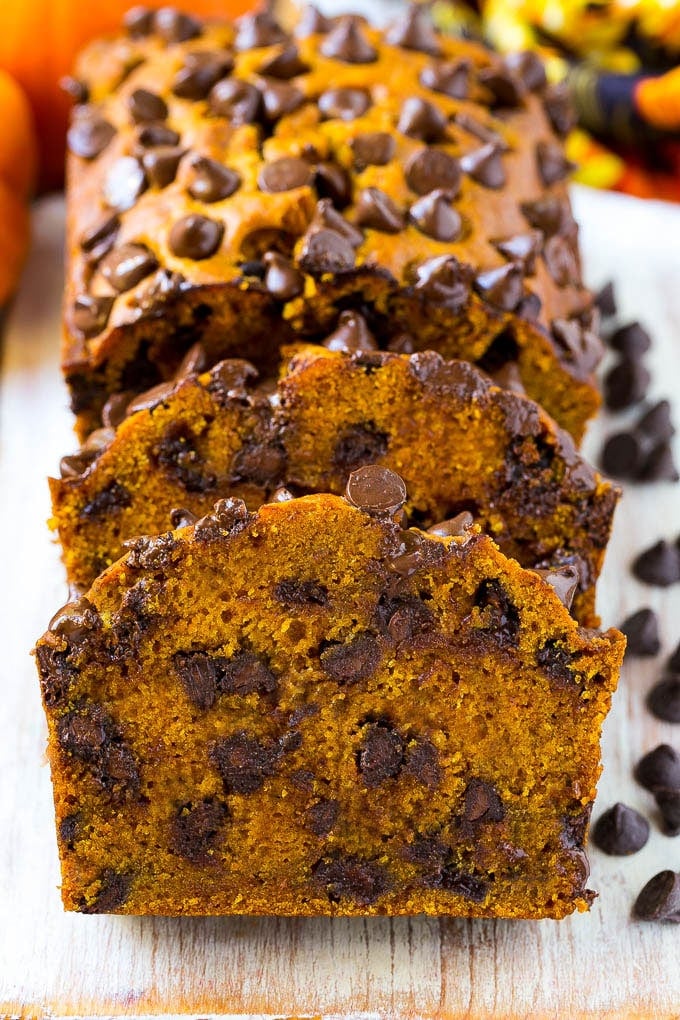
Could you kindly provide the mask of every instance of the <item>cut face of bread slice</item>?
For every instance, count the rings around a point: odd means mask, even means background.
[[[546,580],[505,557],[488,537],[468,529],[445,539],[395,524],[406,495],[402,480],[385,469],[370,466],[351,475],[347,499],[324,493],[265,505],[253,516],[238,499],[223,500],[195,525],[134,543],[125,557],[98,578],[85,597],[58,612],[36,650],[48,726],[65,905],[68,910],[141,914],[428,914],[560,918],[591,903],[583,843],[599,773],[599,733],[615,686],[625,641],[619,633],[581,630]]]
[[[595,625],[595,588],[610,531],[618,491],[596,473],[576,451],[572,440],[535,404],[519,394],[501,389],[467,362],[447,362],[433,352],[410,355],[371,351],[334,351],[310,346],[293,348],[277,388],[258,383],[254,368],[244,361],[227,361],[199,377],[194,375],[156,389],[134,401],[119,427],[94,433],[80,453],[62,461],[63,479],[50,481],[54,516],[70,581],[82,589],[122,553],[125,539],[166,530],[172,509],[181,507],[199,515],[207,512],[218,497],[240,497],[254,510],[282,485],[297,493],[321,491],[343,493],[349,472],[366,463],[377,463],[401,473],[410,494],[404,510],[410,522],[426,529],[467,510],[507,553],[527,566],[563,568],[578,620]]]

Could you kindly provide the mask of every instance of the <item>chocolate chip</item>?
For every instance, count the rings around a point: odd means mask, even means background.
[[[318,103],[319,111],[324,119],[340,119],[344,121],[352,121],[366,113],[371,104],[371,99],[365,90],[357,88],[334,88],[325,91],[319,96]]]
[[[180,137],[179,133],[171,129],[166,124],[150,124],[142,127],[138,133],[137,138],[138,145],[144,148],[152,148],[158,146],[176,146],[180,141]]]
[[[59,825],[59,840],[61,844],[71,851],[74,849],[74,845],[80,834],[82,821],[81,813],[77,812],[63,818]]]
[[[638,579],[648,584],[662,587],[666,587],[680,581],[680,548],[664,540],[660,540],[637,556],[632,565],[632,572]]]
[[[93,431],[87,438],[77,453],[73,455],[62,457],[60,463],[61,478],[77,477],[85,473],[88,469],[115,438],[115,433],[113,429],[104,427]]]
[[[198,20],[171,7],[163,7],[154,13],[154,30],[169,44],[181,43],[200,36],[202,32],[202,26]]]
[[[214,744],[210,756],[222,779],[227,795],[253,793],[260,789],[268,778],[273,775],[283,753],[278,744],[261,742],[242,731],[230,737],[221,739]]]
[[[130,400],[130,393],[127,391],[119,393],[113,393],[106,401],[101,412],[103,426],[115,430],[127,416],[127,406]]]
[[[578,683],[578,678],[572,669],[573,657],[566,647],[554,639],[548,639],[538,650],[536,656],[536,662],[541,667],[552,684],[559,688],[565,688]]]
[[[394,158],[396,150],[396,143],[394,137],[386,132],[379,131],[375,132],[366,132],[358,135],[349,141],[354,154],[354,166],[360,172],[370,165],[384,165],[388,163]]]
[[[396,233],[403,229],[405,222],[404,215],[388,194],[377,188],[371,187],[362,190],[359,195],[355,213],[356,223],[361,226],[388,233]]]
[[[499,107],[515,108],[522,105],[525,91],[522,81],[508,68],[501,65],[482,68],[478,73],[478,81],[489,90],[492,96],[494,106]]]
[[[548,85],[543,95],[544,108],[552,126],[556,133],[562,137],[566,137],[575,125],[576,121],[575,112],[572,104],[568,86],[563,82]]]
[[[436,747],[427,739],[421,738],[412,746],[408,749],[406,762],[402,768],[402,772],[412,777],[430,790],[435,790],[441,782],[441,771]]]
[[[132,499],[128,490],[117,481],[113,480],[93,496],[91,500],[85,504],[80,513],[81,518],[99,518],[131,505]]]
[[[679,643],[675,650],[669,658],[667,663],[669,671],[676,673],[680,673],[680,645]]]
[[[123,244],[106,255],[102,262],[100,267],[102,274],[113,289],[120,293],[124,292],[134,287],[157,268],[158,264],[156,258],[152,252],[143,245],[135,244]]]
[[[385,455],[388,447],[388,437],[386,433],[379,431],[372,423],[366,424],[356,424],[341,432],[336,443],[333,455],[333,464],[345,473],[360,467],[365,464],[371,464]]]
[[[649,838],[650,826],[646,819],[635,810],[621,803],[618,803],[603,813],[594,824],[592,832],[592,841],[600,849],[608,855],[621,855],[626,856],[636,853],[645,846]]]
[[[461,311],[468,302],[473,274],[472,268],[461,263],[453,256],[443,255],[428,260],[416,268],[416,290],[424,299],[437,303],[455,314]]]
[[[377,638],[368,631],[358,634],[345,643],[330,642],[320,655],[320,660],[323,671],[333,680],[342,685],[355,683],[369,678],[376,672],[381,660],[381,649]]]
[[[120,217],[114,213],[108,214],[94,222],[82,235],[80,241],[80,248],[94,259],[98,259],[108,252],[113,244],[120,226]]]
[[[340,809],[340,805],[338,801],[333,799],[323,798],[310,806],[306,813],[306,827],[320,838],[326,836],[333,828],[337,820]]]
[[[347,271],[353,268],[356,261],[356,257],[353,245],[342,234],[330,229],[314,229],[306,234],[303,240],[299,258],[299,263],[303,269],[314,275]]]
[[[517,643],[520,627],[520,617],[518,611],[498,579],[489,579],[482,582],[478,588],[473,602],[479,609],[484,622],[483,628],[492,632],[501,647],[511,646]]]
[[[350,203],[352,196],[352,182],[346,170],[337,163],[329,161],[323,161],[318,163],[314,169],[314,185],[318,195],[322,198],[330,199],[335,207],[344,208]]]
[[[185,508],[173,508],[170,512],[170,521],[173,529],[183,528],[193,526],[198,519],[196,514]]]
[[[404,760],[405,744],[398,732],[387,721],[372,724],[366,728],[357,757],[357,767],[365,786],[371,788],[379,786],[388,779],[396,776],[401,769]]]
[[[680,676],[672,675],[656,683],[651,689],[648,694],[646,703],[651,712],[658,718],[667,722],[680,723]]]
[[[216,699],[218,670],[215,658],[203,652],[192,652],[188,653],[177,653],[173,658],[173,665],[188,698],[199,710],[205,710],[212,707]]]
[[[307,4],[303,8],[300,18],[296,26],[295,31],[296,35],[300,37],[307,37],[314,34],[324,34],[330,31],[336,20],[324,16],[313,4]]]
[[[171,824],[171,846],[174,852],[196,864],[208,864],[211,860],[220,836],[220,831],[229,816],[226,805],[214,798],[207,798],[196,803],[188,803],[181,806]]]
[[[109,207],[120,212],[131,208],[147,187],[146,177],[142,165],[136,158],[126,156],[120,158],[113,163],[106,174],[102,187],[102,192],[104,200]]]
[[[505,186],[507,179],[501,151],[494,143],[488,143],[477,149],[472,151],[461,157],[460,164],[463,171],[483,186],[492,189],[498,189]]]
[[[251,520],[244,500],[232,497],[223,499],[216,502],[212,513],[200,518],[196,523],[194,529],[194,539],[199,542],[211,542],[241,532]]]
[[[191,161],[192,178],[187,190],[193,199],[207,203],[211,203],[223,200],[231,196],[241,186],[241,177],[237,172],[216,161],[203,156],[194,156]]]
[[[523,290],[523,274],[522,267],[515,263],[509,263],[503,266],[480,273],[475,280],[475,288],[485,300],[504,311],[514,311],[522,296]]]
[[[114,722],[100,706],[88,705],[68,712],[57,719],[57,740],[63,751],[86,765],[96,782],[116,799],[128,793],[134,793],[139,787],[139,775],[136,761],[130,749],[122,739]]]
[[[153,29],[153,12],[144,6],[135,6],[127,11],[123,16],[123,24],[129,35],[133,38],[142,38],[150,34]]]
[[[651,407],[640,419],[635,427],[637,432],[657,442],[670,440],[676,432],[671,419],[671,410],[670,403],[666,400],[661,400]]]
[[[255,693],[264,694],[273,692],[277,686],[277,679],[266,663],[251,652],[241,652],[229,660],[225,659],[218,659],[218,670],[216,680],[218,690],[222,693],[231,694],[237,694],[243,696]]]
[[[287,301],[301,294],[304,288],[304,277],[287,258],[275,252],[266,252],[263,260],[266,266],[264,280],[265,286],[270,294],[277,299]]]
[[[653,792],[657,788],[663,788],[680,789],[680,755],[672,746],[665,744],[661,744],[641,758],[638,762],[634,770],[635,779],[644,787]]]
[[[345,898],[350,899],[362,906],[370,906],[389,891],[390,883],[386,872],[380,865],[363,859],[355,855],[344,855],[339,857],[330,859],[326,858],[319,861],[312,867],[312,875],[315,883],[325,888],[327,896],[333,903]]]
[[[510,146],[503,136],[496,131],[484,124],[468,114],[461,112],[456,114],[453,119],[458,126],[484,143],[493,145],[501,152],[505,152],[509,150]]]
[[[363,232],[344,218],[342,214],[335,209],[330,199],[321,199],[317,204],[315,212],[310,229],[326,228],[340,235],[355,249],[362,244],[364,237]]]
[[[415,596],[410,596],[388,601],[386,605],[379,605],[378,614],[384,621],[385,631],[398,646],[404,642],[412,642],[420,635],[431,632],[435,627],[435,618],[432,612],[421,599]]]
[[[347,310],[340,313],[338,324],[333,332],[324,341],[323,346],[329,350],[349,353],[357,351],[376,350],[377,345],[373,336],[368,328],[366,321],[359,313]],[[345,466],[350,462],[356,465],[356,461],[350,456],[349,461],[346,450],[335,462]],[[371,437],[375,437],[375,433],[370,433]],[[336,456],[339,451],[336,445]]]
[[[410,97],[404,101],[401,108],[397,128],[402,133],[410,137],[429,143],[441,141],[446,133],[447,121],[445,116],[434,104],[417,97]]]
[[[403,16],[385,32],[385,41],[392,46],[399,46],[405,49],[426,53],[435,56],[440,53],[440,48],[436,34],[432,26],[429,10],[419,4],[411,4]]]
[[[142,155],[142,165],[149,183],[153,186],[159,188],[164,188],[173,182],[176,176],[180,160],[184,154],[184,150],[178,147],[163,147],[155,147]]]
[[[680,789],[662,788],[657,788],[654,792],[655,800],[661,812],[664,824],[666,834],[672,836],[676,836],[680,834]]]
[[[649,334],[639,322],[632,322],[617,329],[608,339],[609,346],[632,359],[639,358],[651,348],[651,338]]]
[[[565,200],[552,196],[533,201],[523,202],[520,207],[523,215],[532,226],[540,230],[548,237],[560,233],[568,237],[574,230],[574,222],[568,205]]]
[[[258,186],[262,191],[271,192],[283,192],[292,190],[310,184],[312,177],[312,168],[308,162],[294,157],[283,157],[275,161],[264,165],[261,169],[258,176]]]
[[[114,299],[113,297],[82,294],[75,299],[72,311],[71,319],[74,329],[86,338],[94,337],[103,331],[107,325]]]
[[[440,872],[432,878],[428,884],[459,895],[474,902],[482,903],[487,895],[488,887],[486,882],[469,873],[462,871],[450,864],[442,868]]]
[[[648,608],[643,608],[634,613],[621,623],[620,629],[627,638],[626,654],[643,657],[649,657],[657,655],[661,647],[658,630],[658,620],[655,612]]]
[[[460,215],[451,205],[447,192],[438,189],[424,196],[411,206],[409,213],[409,217],[422,233],[439,241],[453,241],[460,237],[462,229],[462,221]]]
[[[243,51],[261,47],[270,46],[287,41],[287,35],[267,9],[242,16],[236,23],[237,32],[234,44],[237,50]]]
[[[287,80],[309,71],[309,66],[301,59],[297,46],[289,44],[276,54],[265,61],[258,69],[258,74],[279,79]]]
[[[69,150],[76,155],[84,159],[90,160],[96,158],[108,145],[116,134],[116,129],[111,123],[99,116],[92,114],[76,116],[68,131],[67,140]]]
[[[528,91],[539,92],[543,90],[547,83],[545,68],[543,62],[535,52],[529,50],[507,54],[504,58],[504,63],[512,75],[518,77]]]
[[[421,85],[434,91],[448,96],[455,99],[467,99],[469,92],[469,82],[471,63],[466,60],[451,62],[442,62],[427,66],[421,71],[419,79]]]
[[[111,868],[103,869],[99,877],[99,890],[91,904],[82,900],[77,909],[84,914],[104,914],[113,913],[122,908],[129,897],[132,884],[132,878],[130,874],[117,871]]]
[[[266,118],[270,123],[274,123],[283,117],[289,115],[301,106],[305,98],[303,93],[295,86],[287,82],[274,81],[265,85],[261,90],[263,109]]]
[[[233,58],[228,52],[196,51],[185,55],[183,65],[175,76],[171,88],[172,93],[182,99],[197,101],[205,99],[215,84],[232,71],[234,64]]]
[[[568,177],[575,167],[573,163],[567,159],[561,145],[547,141],[538,141],[536,145],[536,159],[538,172],[544,186],[548,187]]]
[[[132,398],[127,405],[127,414],[131,415],[143,410],[150,410],[157,406],[166,402],[177,391],[177,384],[175,380],[170,380],[158,384]]]
[[[158,94],[142,88],[137,88],[128,96],[127,106],[133,121],[137,124],[152,121],[164,121],[168,115],[168,109],[166,103]]]
[[[542,248],[543,236],[540,231],[534,230],[525,233],[517,234],[505,239],[492,242],[499,252],[510,261],[520,263],[526,275],[533,275],[535,271],[535,261]]]
[[[346,488],[346,498],[354,506],[371,515],[378,516],[392,516],[403,506],[407,499],[406,487],[401,477],[389,469],[375,464],[370,464],[359,468],[350,474]]]
[[[186,258],[194,260],[201,260],[209,258],[215,254],[219,248],[224,234],[224,227],[222,223],[197,214],[190,214],[174,223],[168,235],[168,243],[172,254],[180,258]]]
[[[259,90],[254,86],[246,82],[236,79],[227,78],[217,82],[210,92],[208,102],[209,110],[213,115],[227,118],[234,127],[254,123],[257,119],[260,111],[262,98]]]
[[[557,235],[547,239],[543,252],[543,256],[546,266],[552,278],[559,287],[565,287],[571,284],[578,285],[580,278],[578,255],[571,242],[565,238]]]
[[[584,327],[576,320],[555,319],[552,323],[552,336],[555,343],[562,356],[582,372],[590,373],[594,371],[602,357],[603,349],[601,341],[597,335]]]
[[[54,614],[49,623],[48,630],[64,638],[71,644],[81,643],[95,631],[101,628],[101,619],[96,609],[86,597],[82,596],[75,601],[69,602]]]
[[[450,519],[442,521],[427,529],[428,533],[442,537],[461,537],[468,533],[474,522],[473,515],[468,511],[463,511]]]
[[[341,61],[346,63],[359,64],[371,63],[377,60],[377,52],[365,36],[359,19],[355,17],[343,17],[340,21],[330,32],[321,44],[320,51],[323,56]]]
[[[680,922],[680,873],[676,873],[670,870],[664,870],[655,875],[643,888],[636,899],[633,909],[634,915],[642,921],[661,921]]]
[[[493,784],[478,778],[474,778],[469,781],[464,793],[464,801],[463,818],[465,822],[478,824],[503,821],[505,814],[505,810],[501,798]]]
[[[661,481],[677,482],[680,478],[671,446],[667,443],[661,443],[650,452],[638,475],[639,480],[648,482]]]
[[[565,607],[570,610],[581,579],[579,568],[573,564],[549,569],[536,568],[535,572],[541,576],[545,582],[551,586]]]
[[[604,317],[614,317],[617,313],[617,308],[614,283],[610,280],[596,294],[594,300],[596,306]]]
[[[442,150],[431,148],[426,148],[418,151],[410,158],[405,168],[405,178],[410,189],[420,195],[426,195],[436,189],[443,189],[451,199],[455,198],[460,189],[461,171],[458,161]]]
[[[286,578],[276,583],[273,594],[276,600],[287,606],[294,606],[313,605],[326,606],[329,600],[327,587],[314,580],[301,580],[294,578]]]

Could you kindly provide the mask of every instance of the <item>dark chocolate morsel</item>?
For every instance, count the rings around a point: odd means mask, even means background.
[[[676,836],[680,834],[680,789],[676,788],[657,788],[654,792],[654,797],[662,815],[666,834],[672,836]]]
[[[530,50],[508,53],[503,59],[504,64],[511,74],[520,79],[527,91],[540,92],[545,88],[547,82],[544,63],[537,54]]]
[[[328,604],[328,591],[325,586],[314,580],[301,580],[294,578],[287,578],[277,582],[274,591],[274,596],[278,601],[287,606],[319,605],[324,606]],[[277,502],[286,501],[278,498]]]
[[[276,54],[264,62],[258,69],[258,74],[268,77],[287,80],[309,71],[309,67],[301,58],[297,46],[291,43],[287,45]]]
[[[657,655],[661,647],[658,630],[658,621],[656,613],[651,608],[643,608],[632,614],[620,624],[620,629],[627,638],[626,654],[643,657],[651,657]]]
[[[622,410],[640,401],[645,397],[651,377],[646,367],[640,361],[625,357],[609,371],[604,378],[604,389],[605,403],[610,410]]]
[[[377,52],[365,36],[359,18],[348,16],[342,18],[321,43],[320,51],[323,56],[347,63],[356,64],[373,63],[377,58]]]
[[[173,665],[184,690],[191,703],[201,710],[206,710],[212,707],[216,699],[217,691],[218,666],[215,658],[204,652],[176,653],[173,658]]]
[[[670,671],[674,673],[680,673],[680,645],[679,643],[669,658],[667,664]]]
[[[355,212],[356,222],[359,226],[368,227],[382,232],[396,233],[403,229],[405,222],[404,215],[389,195],[380,189],[373,187],[363,189],[359,195]]]
[[[271,81],[261,88],[263,111],[268,122],[274,123],[283,117],[289,115],[301,106],[304,101],[304,94],[296,86],[284,81]]]
[[[462,170],[478,183],[490,189],[501,189],[506,183],[507,179],[501,151],[494,143],[488,143],[477,149],[472,151],[460,158],[460,165]]]
[[[352,425],[339,433],[333,455],[333,464],[345,473],[354,470],[366,464],[371,464],[383,457],[388,449],[388,437],[386,433],[380,431],[371,423]]]
[[[145,246],[138,244],[124,244],[115,248],[105,256],[100,265],[100,269],[103,276],[114,290],[121,293],[131,289],[157,269],[158,263],[154,254]]]
[[[170,512],[170,522],[173,529],[188,527],[193,526],[196,522],[198,518],[193,512],[185,508],[173,508]]]
[[[180,161],[184,153],[183,149],[179,147],[173,147],[159,146],[142,153],[141,161],[146,177],[151,185],[158,188],[164,188],[174,181]]]
[[[211,203],[223,200],[231,196],[241,185],[240,175],[235,171],[212,159],[202,156],[195,156],[191,159],[192,179],[187,189],[189,193],[194,199],[207,203]]]
[[[366,321],[359,313],[347,310],[340,313],[338,324],[331,334],[324,340],[323,346],[332,351],[352,352],[366,350],[377,350],[377,345],[373,336],[368,328]]]
[[[130,8],[123,16],[123,24],[129,35],[133,38],[142,38],[150,34],[153,30],[153,22],[154,16],[152,11],[146,7],[141,5]]]
[[[294,157],[283,157],[273,162],[267,163],[261,168],[258,177],[258,185],[262,191],[271,192],[283,192],[304,186],[311,183],[313,171],[309,163],[304,160]]]
[[[357,170],[361,171],[370,165],[385,165],[393,159],[396,151],[396,144],[393,136],[387,132],[379,131],[375,132],[366,132],[359,134],[349,141],[354,154],[354,164]]]
[[[369,906],[390,890],[390,883],[387,874],[381,865],[361,858],[355,855],[344,855],[337,857],[318,861],[312,868],[312,873],[315,884],[324,888],[329,899],[334,902],[347,898],[362,906]]]
[[[523,274],[522,267],[515,263],[509,263],[503,266],[480,273],[475,280],[475,288],[485,300],[504,311],[511,311],[516,308],[523,294]]]
[[[447,192],[437,189],[424,196],[411,206],[408,216],[422,233],[438,241],[454,241],[460,236],[462,229],[462,220],[459,214],[451,205]]]
[[[563,82],[548,85],[543,94],[543,101],[546,113],[555,132],[561,137],[565,137],[572,129],[576,122],[575,111],[572,103],[568,85]]]
[[[221,830],[228,817],[227,806],[215,798],[208,798],[195,803],[184,804],[180,807],[171,825],[171,848],[181,856],[194,863],[204,865],[209,864],[218,842]]]
[[[80,248],[89,255],[96,258],[103,256],[113,245],[120,226],[120,217],[114,212],[98,219],[80,236]]]
[[[400,113],[397,128],[401,133],[413,138],[429,143],[442,141],[446,133],[447,121],[443,113],[433,104],[418,97],[410,97],[403,102]]]
[[[92,114],[85,114],[75,117],[68,131],[67,142],[69,150],[76,155],[84,159],[91,160],[98,156],[108,145],[116,134],[116,129],[111,123],[99,116]]]
[[[640,480],[645,482],[664,481],[677,482],[680,478],[680,474],[675,463],[672,447],[667,442],[663,442],[652,449],[640,470],[638,476]]]
[[[594,371],[601,359],[603,351],[602,343],[597,335],[584,327],[575,319],[555,319],[552,323],[552,336],[556,346],[562,357],[576,366],[581,372],[590,373]]]
[[[326,198],[318,201],[310,229],[325,228],[342,236],[354,249],[362,244],[364,237],[363,232],[357,227],[349,222],[339,211],[335,209],[331,200]]]
[[[421,72],[419,80],[421,85],[434,91],[448,96],[455,99],[467,99],[469,92],[469,83],[471,67],[471,63],[466,60],[452,62],[441,62],[426,66]]]
[[[635,431],[652,441],[656,444],[670,440],[676,432],[671,417],[671,408],[668,400],[661,400],[644,413],[635,427]]]
[[[350,270],[354,267],[356,260],[354,247],[347,238],[334,229],[313,229],[305,235],[300,253],[299,261],[302,268],[313,275],[320,275],[330,272],[341,272]]]
[[[646,702],[649,709],[657,718],[670,723],[680,723],[680,676],[672,675],[659,681],[652,687],[647,696]]]
[[[329,198],[335,207],[344,208],[350,203],[352,196],[352,182],[346,170],[337,163],[329,161],[322,161],[317,164],[314,170],[314,186],[320,198]]]
[[[580,582],[580,572],[577,566],[570,564],[564,566],[551,569],[538,568],[534,570],[551,586],[566,608],[570,610]]]
[[[136,88],[129,96],[127,100],[127,106],[133,121],[137,124],[152,121],[164,121],[168,115],[168,109],[164,100],[158,94],[142,88]]]
[[[371,100],[368,94],[364,89],[356,88],[333,88],[321,93],[318,102],[319,111],[324,119],[340,119],[346,121],[351,121],[363,115],[370,108]]]
[[[570,240],[558,235],[546,239],[543,253],[543,257],[547,268],[552,278],[559,287],[565,287],[571,284],[578,285],[580,278],[580,270],[577,252]]]
[[[536,158],[539,175],[544,185],[548,187],[565,179],[575,168],[573,163],[566,158],[562,145],[547,141],[538,141],[536,145]]]
[[[520,263],[526,275],[533,275],[535,270],[535,261],[542,248],[543,242],[543,234],[536,229],[525,233],[514,235],[510,237],[492,242],[499,252],[510,261]]]
[[[636,557],[632,565],[632,572],[640,580],[648,584],[662,587],[666,587],[680,581],[680,550],[677,545],[672,544],[664,540],[660,540],[651,547],[645,550]]]
[[[48,629],[51,633],[57,634],[73,644],[82,643],[90,634],[101,626],[101,620],[97,611],[92,604],[84,595],[75,601],[69,602],[56,612],[49,622]]]
[[[215,84],[209,93],[208,104],[212,115],[226,117],[235,127],[253,123],[257,120],[261,107],[262,97],[260,91],[254,86],[242,80],[230,78],[225,78]]]
[[[178,145],[180,141],[180,134],[166,125],[168,124],[147,124],[140,128],[137,135],[137,145],[143,149],[152,148],[158,146],[174,146]]]
[[[124,905],[129,896],[132,884],[132,876],[127,873],[119,872],[111,868],[105,868],[99,876],[99,890],[94,899],[91,903],[82,902],[78,907],[79,912],[86,914],[104,914],[117,912]]]
[[[461,172],[460,165],[456,159],[442,150],[430,147],[417,151],[409,160],[405,168],[405,178],[410,189],[419,195],[427,195],[434,190],[443,189],[451,200],[455,198],[460,190]]]
[[[385,32],[385,41],[392,46],[399,46],[405,49],[421,52],[436,56],[440,53],[440,48],[436,33],[433,28],[429,10],[421,4],[411,3],[402,17]]]
[[[210,757],[222,779],[226,794],[231,795],[238,794],[245,795],[255,793],[274,772],[282,756],[282,751],[278,743],[264,743],[242,731],[228,738],[224,738],[216,742],[212,749]]]
[[[314,834],[321,838],[327,835],[333,828],[337,820],[340,809],[339,801],[332,799],[323,798],[310,806],[306,813],[306,827],[310,829]]]
[[[594,824],[591,837],[594,844],[604,852],[610,855],[631,855],[643,848],[649,839],[650,826],[646,819],[635,810],[621,803],[617,803],[601,815]]]
[[[288,41],[286,34],[273,17],[268,9],[243,15],[236,23],[237,32],[234,44],[237,50],[243,51],[261,47],[265,47]]]
[[[493,99],[493,105],[498,107],[515,108],[522,105],[525,93],[525,89],[522,80],[506,66],[496,65],[480,69],[478,73],[478,79],[481,84],[490,91]]]
[[[101,333],[106,327],[113,303],[114,298],[110,296],[99,296],[87,294],[77,296],[74,302],[71,317],[73,328],[84,337],[89,339]]]
[[[147,187],[147,182],[144,170],[139,160],[131,156],[126,156],[118,159],[110,167],[104,179],[102,187],[102,192],[105,203],[111,208],[121,212],[131,208]]]
[[[217,52],[197,50],[186,54],[183,65],[175,76],[171,88],[173,94],[183,99],[197,101],[205,99],[215,84],[230,73],[234,65],[233,57],[226,51]]]
[[[341,685],[352,684],[371,677],[378,668],[381,658],[380,644],[374,634],[367,631],[356,635],[347,642],[343,643],[331,642],[320,652],[320,661],[323,671],[332,679]]]
[[[265,286],[270,294],[277,299],[287,301],[301,294],[304,288],[304,278],[288,258],[274,251],[266,252],[263,258],[266,268],[264,279]]]
[[[607,474],[615,478],[624,479],[632,479],[637,477],[643,465],[644,461],[642,445],[634,432],[620,432],[609,436],[603,447],[601,459],[602,467]]]
[[[471,778],[464,792],[464,801],[463,818],[465,822],[478,824],[482,823],[502,821],[505,816],[505,810],[501,798],[496,789],[490,782],[477,778]]]
[[[652,344],[651,337],[638,321],[634,321],[616,329],[608,339],[608,345],[623,355],[632,358],[639,358],[650,349]]]
[[[367,727],[357,757],[357,767],[363,782],[369,788],[376,787],[398,774],[404,761],[405,744],[399,733],[388,722],[378,722]]]
[[[663,921],[680,922],[680,873],[676,873],[670,870],[664,870],[655,875],[643,888],[636,899],[633,909],[634,915],[639,919],[645,921]]]
[[[440,522],[427,529],[428,533],[442,537],[461,537],[466,535],[474,522],[473,515],[468,511],[463,511],[454,517]]]
[[[329,18],[325,16],[312,4],[306,4],[303,8],[300,18],[295,28],[295,34],[299,37],[304,38],[314,34],[325,34],[329,32],[335,23],[334,19]]]
[[[436,302],[454,313],[462,311],[469,299],[473,277],[473,271],[471,267],[459,262],[454,256],[442,255],[429,259],[416,268],[416,291],[427,301]]]
[[[594,300],[596,305],[603,317],[612,317],[616,315],[617,309],[614,282],[608,281],[596,294]]]
[[[172,7],[166,6],[156,11],[153,17],[154,31],[169,44],[181,43],[201,35],[202,29],[200,21]]]
[[[653,792],[657,788],[667,788],[680,789],[680,755],[672,746],[665,744],[661,744],[645,755],[639,760],[634,770],[634,776],[640,785]]]
[[[190,214],[174,223],[168,235],[168,242],[171,252],[177,257],[190,259],[198,261],[209,258],[214,255],[219,248],[224,234],[224,225],[212,219],[196,214]]]
[[[390,469],[374,464],[370,464],[359,468],[350,474],[346,488],[346,498],[354,506],[371,515],[380,516],[385,515],[392,516],[403,506],[407,499],[406,487],[401,477]]]

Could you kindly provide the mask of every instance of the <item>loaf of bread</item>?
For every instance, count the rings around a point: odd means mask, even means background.
[[[57,613],[36,649],[46,713],[66,908],[86,913],[183,914],[426,914],[560,918],[591,903],[584,840],[599,770],[599,736],[623,654],[623,636],[580,629],[548,581],[505,557],[488,537],[464,526],[447,538],[401,528],[395,519],[408,497],[400,477],[375,464],[351,473],[345,498],[319,494],[267,504],[251,516],[240,499],[224,500],[192,526],[133,542],[126,556],[98,578],[86,595]]]
[[[167,8],[156,14],[135,8],[123,37],[92,43],[77,65],[79,99],[69,133],[67,273],[63,362],[81,437],[101,424],[101,409],[112,392],[141,391],[173,376],[188,346],[201,339],[212,363],[227,357],[246,357],[264,374],[274,369],[279,346],[301,336],[313,341],[333,330],[342,309],[364,314],[381,347],[408,353],[429,348],[492,371],[515,365],[524,387],[578,442],[599,401],[592,374],[601,353],[591,295],[582,284],[577,234],[564,183],[570,169],[559,139],[570,124],[565,96],[547,83],[541,62],[530,53],[502,59],[476,44],[435,34],[417,5],[383,34],[357,17],[326,19],[310,8],[293,35],[284,32],[268,13],[250,14],[236,24],[200,22]]]

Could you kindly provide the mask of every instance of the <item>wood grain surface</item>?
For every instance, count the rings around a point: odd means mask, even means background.
[[[662,836],[654,814],[650,843],[632,859],[614,859],[592,850],[592,886],[601,893],[591,912],[560,923],[410,919],[165,919],[67,915],[62,912],[48,768],[44,759],[45,730],[30,647],[66,594],[58,552],[44,524],[49,512],[46,475],[56,470],[60,456],[75,446],[58,367],[63,207],[53,198],[36,209],[34,253],[4,337],[0,429],[2,654],[0,660],[0,1015],[21,1017],[214,1015],[435,1018],[486,1017],[680,1017],[680,926],[643,925],[630,920],[630,906],[641,885],[662,867],[680,868],[680,840]],[[680,485],[660,484],[625,490],[598,598],[605,624],[615,623],[640,605],[652,605],[661,615],[664,650],[656,660],[633,660],[627,665],[606,727],[598,812],[620,798],[649,814],[653,799],[630,779],[632,763],[661,740],[680,746],[680,728],[656,722],[644,709],[644,695],[660,672],[663,658],[680,639],[680,585],[665,592],[638,584],[627,569],[635,552],[662,535],[674,538],[680,531]],[[623,318],[641,317],[657,340],[649,358],[653,397],[676,395],[676,422],[680,418],[680,209],[579,190],[574,196],[582,230],[588,279],[595,285],[614,277]],[[589,435],[587,449],[597,451],[603,435],[628,419],[602,416]]]

